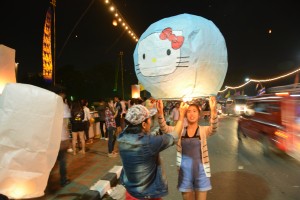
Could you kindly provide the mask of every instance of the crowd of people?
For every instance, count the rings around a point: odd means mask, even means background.
[[[66,161],[66,152],[70,152],[75,156],[78,154],[85,154],[86,145],[91,144],[96,137],[107,141],[107,155],[108,159],[120,156],[123,165],[123,169],[120,178],[120,182],[126,189],[126,198],[131,200],[146,199],[159,200],[168,193],[168,188],[166,179],[159,154],[162,151],[176,144],[177,148],[178,180],[178,189],[182,194],[183,199],[195,199],[206,200],[207,191],[211,189],[209,161],[207,143],[207,138],[216,132],[217,124],[216,101],[215,97],[210,97],[209,101],[206,102],[210,109],[210,125],[203,126],[199,125],[199,120],[203,109],[201,104],[193,102],[186,103],[177,101],[168,101],[156,100],[151,97],[145,100],[139,99],[133,99],[126,101],[116,96],[106,101],[102,99],[95,103],[92,111],[98,115],[91,115],[91,109],[88,101],[84,99],[68,103],[64,93],[60,94],[64,101],[64,121],[61,147],[58,158],[60,165],[61,185],[64,186],[71,181],[67,178]],[[90,136],[89,129],[94,122],[99,122],[99,135]]]

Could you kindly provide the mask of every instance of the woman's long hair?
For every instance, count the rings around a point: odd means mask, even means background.
[[[71,110],[71,115],[74,116],[81,112],[83,109],[81,104],[80,101],[75,101],[72,103]]]

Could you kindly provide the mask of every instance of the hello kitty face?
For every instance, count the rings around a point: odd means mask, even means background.
[[[182,35],[182,31],[174,31],[170,28],[166,28],[161,32],[156,32],[151,34],[145,38],[139,43],[138,52],[138,56],[137,63],[135,67],[136,73],[137,75],[141,73],[143,76],[148,77],[163,76],[171,74],[175,72],[178,67],[188,67],[188,62],[187,57],[181,57],[181,47],[184,41],[184,37]]]

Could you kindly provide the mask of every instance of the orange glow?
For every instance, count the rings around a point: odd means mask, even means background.
[[[117,26],[118,25],[117,20],[113,20],[112,24],[114,25],[112,26]]]
[[[116,6],[113,2],[108,0],[104,0],[104,1],[106,5],[110,11],[111,12],[113,12],[114,17],[116,17],[117,22],[114,21],[112,22],[113,26],[117,26],[119,21],[120,24],[122,21],[122,26],[127,30],[129,30],[135,35],[133,31],[130,27],[128,23],[127,23],[125,19],[122,15],[118,10]]]
[[[8,188],[8,194],[5,195],[10,197],[11,198],[16,199],[31,198],[35,196],[32,196],[36,191],[37,190],[36,185],[37,184],[32,181],[24,180],[12,180],[2,183],[1,186],[3,185],[6,188]]]
[[[7,82],[8,83],[16,83],[16,79],[15,68],[16,67],[15,60],[15,50],[10,48],[3,45],[0,45],[0,96]]]
[[[132,85],[131,88],[132,98],[140,98],[140,85]]]
[[[110,8],[110,11],[114,11],[115,9],[112,5]]]
[[[288,138],[288,135],[284,132],[277,130],[275,133],[276,136],[286,139]]]
[[[287,92],[284,92],[280,93],[275,93],[276,96],[289,96],[289,93]]]

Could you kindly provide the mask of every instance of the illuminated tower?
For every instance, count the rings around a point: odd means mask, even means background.
[[[45,81],[51,83],[53,82],[53,85],[55,85],[55,47],[56,49],[55,42],[55,14],[56,0],[51,0],[51,2],[52,6],[49,7],[47,12],[44,26],[43,45],[42,55],[43,63],[43,77]],[[53,55],[52,52],[52,18],[53,20]],[[52,12],[53,10],[53,14],[52,16]]]

